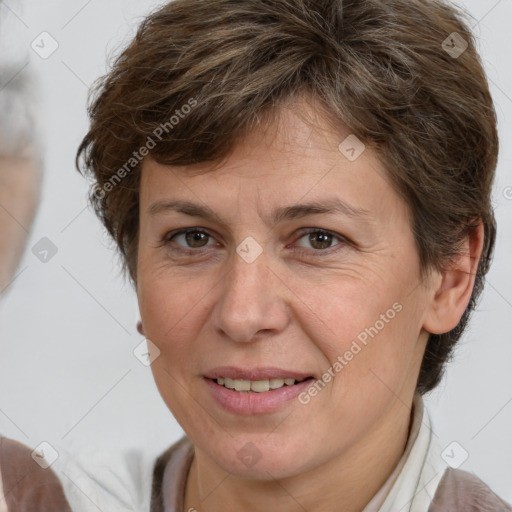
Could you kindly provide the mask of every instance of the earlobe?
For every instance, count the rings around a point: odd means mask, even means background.
[[[434,334],[442,334],[450,331],[457,326],[471,298],[480,259],[482,254],[484,238],[484,229],[483,224],[480,220],[478,225],[471,230],[461,249],[461,253],[443,273],[437,289],[433,290],[433,295],[425,319],[423,327],[427,332]]]

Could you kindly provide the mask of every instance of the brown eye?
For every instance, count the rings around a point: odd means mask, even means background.
[[[328,254],[344,247],[349,242],[346,238],[340,235],[335,234],[325,230],[316,228],[312,228],[302,232],[303,233],[299,240],[305,240],[304,244],[296,243],[299,248],[299,252],[306,254],[304,255],[321,254]],[[308,251],[301,250],[305,247],[310,249]],[[332,243],[337,239],[340,243]]]
[[[173,249],[177,250],[200,249],[207,247],[209,239],[212,238],[210,234],[204,231],[197,229],[184,229],[177,232],[166,235],[164,243],[176,245]]]
[[[203,232],[197,231],[189,231],[184,234],[186,242],[190,247],[199,248],[203,247],[205,245],[204,242],[207,242],[209,235]]]
[[[325,249],[329,248],[332,242],[333,236],[322,232],[317,232],[315,233],[311,233],[307,236],[309,236],[309,241],[315,249]]]
[[[334,234],[324,230],[316,229],[310,229],[301,236],[299,240],[305,239],[307,244],[315,251],[325,251],[329,249],[338,245],[342,245],[345,240],[343,237]],[[341,243],[336,244],[332,245],[335,239],[338,239]],[[298,244],[298,247],[304,247],[306,246]]]

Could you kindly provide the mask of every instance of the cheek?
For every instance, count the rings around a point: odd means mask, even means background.
[[[158,345],[166,345],[170,339],[179,339],[195,325],[199,325],[198,316],[202,316],[204,309],[201,299],[208,293],[208,285],[205,279],[201,280],[191,279],[186,272],[177,273],[168,268],[159,268],[155,266],[148,273],[142,269],[137,290],[140,311],[146,335]]]
[[[393,307],[383,310],[384,316],[372,319],[370,324],[353,337],[349,349],[344,355],[344,367],[340,374],[342,378],[337,381],[337,391],[343,394],[348,400],[363,399],[368,403],[376,404],[396,396],[401,396],[403,392],[403,386],[412,377],[416,367],[417,359],[421,354],[418,350],[419,323],[414,310],[408,303],[395,302]]]
[[[316,343],[329,362],[324,371],[336,374],[332,381],[331,392],[350,400],[355,396],[359,397],[364,396],[371,400],[372,396],[379,389],[388,394],[400,387],[407,375],[416,350],[420,327],[419,309],[411,297],[404,297],[399,282],[392,285],[382,282],[378,287],[375,282],[369,287],[359,282],[352,285],[339,286],[337,291],[331,289],[327,297],[336,297],[336,300],[326,300],[325,295],[312,293],[309,297],[310,304],[323,305],[321,317],[322,330],[308,331],[309,338]]]
[[[397,311],[402,306],[396,305],[399,294],[393,289],[383,283],[370,282],[359,279],[338,279],[337,283],[328,287],[310,287],[308,294],[301,297],[308,308],[303,308],[303,314],[296,315],[296,319],[300,322],[302,318],[311,318],[308,322],[309,328],[307,333],[311,339],[317,341],[331,358],[335,358],[351,349],[356,342],[363,347],[372,340],[382,338],[390,331],[390,327],[395,323],[400,315]],[[302,326],[306,331],[306,325]],[[354,353],[358,350],[356,346]]]
[[[189,404],[191,387],[196,384],[193,378],[198,372],[196,367],[199,350],[197,343],[200,328],[204,321],[203,314],[205,309],[200,300],[203,295],[195,288],[193,282],[170,278],[160,273],[142,276],[138,291],[141,317],[144,325],[145,336],[157,346],[160,352],[159,357],[152,363],[151,368],[156,385],[165,403],[174,416],[187,425],[192,420],[191,415],[199,416],[200,410],[195,408],[194,403]]]

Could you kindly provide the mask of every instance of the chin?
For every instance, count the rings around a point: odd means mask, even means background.
[[[225,443],[217,443],[213,446],[208,446],[209,456],[225,471],[241,478],[248,478],[260,480],[272,480],[278,478],[286,478],[294,476],[307,469],[307,455],[303,449],[304,443],[298,439],[294,440],[288,437],[286,445],[282,439],[272,439],[267,431],[260,434],[225,436]]]

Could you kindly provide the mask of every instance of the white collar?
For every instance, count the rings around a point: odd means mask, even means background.
[[[403,456],[384,485],[365,508],[362,512],[427,512],[447,465],[441,457],[441,451],[435,435],[432,430],[430,417],[428,411],[425,407],[421,395],[416,394],[413,401],[412,422],[409,436]]]

